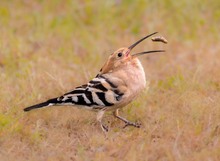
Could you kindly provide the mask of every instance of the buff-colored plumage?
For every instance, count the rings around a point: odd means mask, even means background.
[[[131,122],[121,117],[118,113],[118,109],[122,108],[134,100],[146,87],[146,82],[145,73],[140,61],[139,62],[138,56],[149,53],[158,52],[163,52],[163,50],[157,50],[131,54],[131,50],[138,44],[145,39],[155,34],[157,33],[153,33],[141,39],[129,47],[128,48],[124,47],[119,49],[110,55],[108,59],[101,69],[98,75],[88,83],[81,86],[77,87],[72,91],[61,96],[36,105],[31,106],[24,109],[24,111],[29,111],[33,109],[49,106],[66,105],[72,105],[91,110],[98,111],[97,118],[101,126],[104,131],[108,131],[108,129],[102,122],[102,118],[106,110],[107,111],[113,111],[114,116],[121,120],[125,122],[125,126],[129,126],[140,127],[140,125],[136,123]]]

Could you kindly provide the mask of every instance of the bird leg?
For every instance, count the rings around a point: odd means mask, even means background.
[[[140,123],[137,123],[131,122],[124,118],[120,116],[119,117],[118,110],[117,108],[116,111],[113,112],[113,115],[117,118],[119,119],[125,123],[125,126],[122,128],[124,128],[128,126],[133,126],[137,128],[140,128]]]
[[[103,124],[102,123],[102,118],[105,112],[106,111],[102,110],[98,112],[97,116],[97,120],[100,124],[102,129],[104,132],[108,132],[108,127]]]

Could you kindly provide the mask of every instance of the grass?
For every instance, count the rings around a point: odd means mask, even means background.
[[[205,160],[216,161],[220,160],[220,73],[220,44],[219,29],[220,21],[219,2],[215,0],[208,1],[188,0],[174,1],[170,0],[160,1],[146,1],[142,0],[134,1],[62,1],[58,0],[50,1],[39,0],[35,1],[23,1],[13,0],[0,2],[0,111],[0,160],[104,160],[129,160],[168,161],[177,160],[186,161]],[[110,53],[122,46],[128,46],[140,38],[157,30],[170,41],[167,45],[153,43],[149,40],[144,42],[134,50],[139,51],[154,49],[166,49],[166,54],[154,54],[141,58],[147,77],[150,82],[150,88],[142,93],[138,99],[130,105],[121,110],[121,114],[131,120],[139,120],[142,124],[142,128],[137,129],[130,127],[122,130],[123,124],[109,114],[105,116],[105,121],[110,127],[110,131],[107,135],[103,134],[95,120],[95,113],[71,107],[56,107],[39,110],[28,113],[24,113],[22,109],[27,106],[40,102],[49,98],[58,96],[89,80],[94,77]]]

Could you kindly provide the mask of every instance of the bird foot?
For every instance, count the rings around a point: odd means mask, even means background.
[[[102,124],[101,123],[101,127],[104,132],[108,132],[109,129],[107,128],[109,127],[104,125]]]
[[[140,128],[141,124],[142,123],[136,123],[128,121],[126,121],[124,127],[122,128],[126,128],[128,126],[132,126],[138,128]]]

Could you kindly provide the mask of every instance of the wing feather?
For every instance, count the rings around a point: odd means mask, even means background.
[[[77,87],[76,88],[76,89],[72,91],[67,93],[57,99],[61,102],[64,102],[68,104],[68,106],[71,102],[73,105],[86,106],[93,108],[94,107],[99,108],[103,108],[107,106],[113,106],[118,103],[119,103],[124,94],[124,93],[120,91],[117,85],[117,83],[111,81],[111,79],[107,79],[104,75],[100,75],[93,79],[87,84]]]

